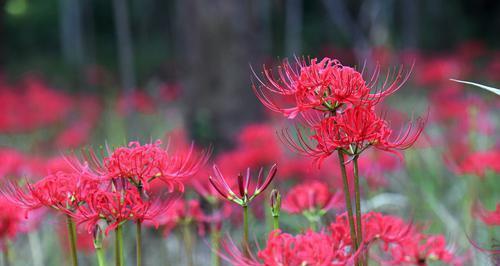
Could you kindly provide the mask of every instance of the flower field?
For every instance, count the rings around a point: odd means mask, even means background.
[[[327,0],[239,1],[148,0],[142,1],[0,0],[0,266],[105,265],[128,266],[279,266],[500,265],[500,65],[498,5],[495,1],[447,1]]]

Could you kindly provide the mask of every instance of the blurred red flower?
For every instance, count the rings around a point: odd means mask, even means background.
[[[343,193],[339,191],[335,192],[331,192],[327,184],[317,181],[307,181],[309,182],[304,182],[291,188],[286,194],[283,200],[282,207],[283,210],[289,213],[298,214],[305,212],[326,212],[332,208],[338,208],[343,206]]]

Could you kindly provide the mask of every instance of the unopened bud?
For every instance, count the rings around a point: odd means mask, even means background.
[[[275,217],[279,216],[281,205],[281,196],[278,190],[277,189],[273,189],[271,192],[270,197],[270,202],[271,212],[274,217]]]

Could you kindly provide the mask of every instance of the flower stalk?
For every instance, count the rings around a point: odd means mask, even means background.
[[[123,266],[124,264],[123,245],[123,236],[122,225],[118,225],[115,230],[115,254],[116,266]]]
[[[7,240],[6,239],[4,243],[3,256],[3,265],[8,266],[10,266],[10,254],[9,244]]]
[[[105,253],[103,248],[102,246],[98,248],[95,248],[96,255],[98,263],[99,266],[106,266],[106,262]]]
[[[138,220],[136,223],[136,264],[137,266],[141,266],[142,264],[142,230],[141,225],[142,225],[141,221]]]
[[[353,167],[354,179],[355,201],[356,223],[357,246],[360,247],[362,244],[362,221],[360,201],[360,191],[359,180],[358,155],[355,155],[353,159]]]
[[[193,255],[193,239],[190,228],[190,221],[184,221],[183,224],[182,229],[182,233],[184,242],[184,246],[186,254],[187,264],[189,266],[194,266]]]
[[[68,232],[68,236],[70,244],[70,249],[72,261],[72,265],[74,266],[78,266],[77,250],[76,245],[76,231],[75,224],[73,220],[70,215],[66,215],[67,228]]]
[[[353,244],[354,248],[354,251],[357,251],[358,247],[354,221],[353,214],[351,199],[350,194],[349,185],[346,170],[344,158],[341,150],[338,150],[339,164],[341,170],[343,181],[343,186],[345,198],[346,207],[347,211],[350,230],[351,240]]]
[[[248,211],[248,207],[247,205],[243,205],[243,234],[242,247],[246,254],[248,253],[249,245],[248,238],[249,240],[249,234]]]
[[[103,246],[103,242],[102,242],[104,237],[102,232],[99,226],[96,226],[94,233],[94,237],[93,242],[94,240],[94,247],[97,260],[99,266],[106,266],[106,259],[105,252]]]
[[[212,229],[210,233],[211,235],[211,245],[214,252],[212,252],[212,265],[215,266],[220,266],[221,264],[220,258],[219,255],[220,243],[221,235],[219,227],[216,223],[212,223]]]

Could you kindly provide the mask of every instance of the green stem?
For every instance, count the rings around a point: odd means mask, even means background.
[[[95,248],[96,255],[98,263],[99,266],[106,266],[105,252],[104,251],[103,247],[101,246],[102,247]]]
[[[187,265],[190,266],[194,266],[193,255],[193,243],[192,236],[190,228],[190,222],[185,221],[183,225],[182,230],[184,240],[184,244],[187,260]]]
[[[348,180],[346,170],[344,159],[342,152],[339,149],[338,153],[339,161],[339,165],[341,170],[343,181],[343,187],[345,198],[347,214],[348,214],[348,218],[350,230],[350,234],[352,242],[353,242],[354,248],[353,252],[357,251],[358,248],[354,222],[353,215],[351,200]]]
[[[361,215],[360,196],[359,177],[358,160],[358,156],[356,155],[353,159],[354,184],[355,194],[355,201],[356,221],[356,225],[357,233],[356,231],[357,239],[357,243],[358,247],[360,247],[362,242],[362,219]],[[363,259],[360,260],[363,261]]]
[[[4,264],[2,265],[6,266],[10,266],[10,255],[9,244],[7,240],[5,240],[4,245],[3,254]]]
[[[317,222],[313,220],[310,220],[310,228],[311,230],[316,232],[317,230]]]
[[[116,266],[120,266],[124,265],[123,246],[123,236],[122,225],[118,225],[115,230],[115,254]]]
[[[212,266],[219,266],[221,265],[220,256],[219,258],[220,238],[220,231],[216,223],[212,224],[211,236],[212,250],[213,248],[212,257]]]
[[[74,266],[78,266],[77,250],[76,245],[76,231],[75,224],[71,217],[72,216],[66,215],[67,228],[68,232],[68,236],[70,244],[70,248],[72,260],[72,265]]]
[[[242,248],[244,252],[244,253],[248,258],[249,254],[249,243],[248,241],[249,237],[248,218],[248,207],[249,206],[245,205],[243,207],[243,235]]]
[[[136,264],[137,266],[141,266],[142,264],[142,238],[141,221],[137,221],[136,224]]]
[[[273,216],[273,229],[275,230],[279,229],[279,216]]]

